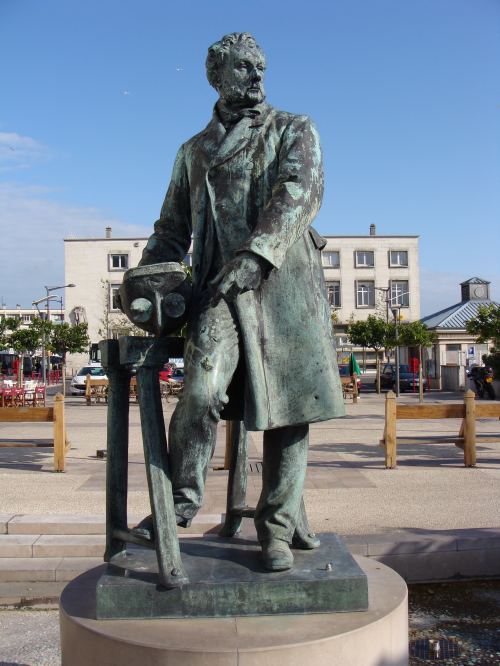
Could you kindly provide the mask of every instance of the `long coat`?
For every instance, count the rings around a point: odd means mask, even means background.
[[[244,397],[244,421],[248,430],[265,430],[278,427],[325,420],[345,414],[320,255],[324,240],[310,226],[321,204],[323,185],[321,153],[318,134],[309,118],[276,110],[263,103],[252,116],[243,117],[227,134],[215,111],[211,121],[204,130],[181,146],[176,158],[171,181],[158,221],[145,249],[141,264],[183,260],[193,240],[193,284],[195,292],[204,290],[214,261],[226,263],[240,251],[247,250],[263,257],[272,267],[259,289],[239,295],[234,304],[240,328],[245,366]]]

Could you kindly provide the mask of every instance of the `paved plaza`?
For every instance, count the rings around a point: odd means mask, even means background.
[[[385,396],[365,391],[356,405],[347,400],[345,418],[311,426],[309,465],[304,495],[310,520],[315,532],[340,532],[353,553],[368,556],[390,565],[409,581],[500,576],[500,443],[477,444],[477,468],[464,468],[462,451],[451,444],[425,443],[399,446],[397,470],[386,470],[379,442],[383,432]],[[37,442],[38,448],[0,448],[0,636],[0,664],[55,666],[59,663],[58,620],[56,600],[67,581],[86,569],[102,563],[105,517],[105,461],[96,457],[97,450],[106,448],[106,405],[87,406],[83,397],[66,397],[67,432],[72,445],[66,460],[66,473],[53,473],[53,450],[42,447],[51,440],[52,424],[2,424],[0,440]],[[214,469],[224,464],[225,426],[220,424],[217,448],[208,477],[205,505],[188,532],[213,538],[225,510],[227,471]],[[129,522],[149,514],[138,405],[130,405]],[[399,421],[398,435],[433,435],[458,434],[460,421],[451,419],[443,421]],[[262,434],[250,433],[248,504],[254,504],[259,495],[262,452]],[[426,402],[462,402],[463,394],[433,393],[425,397]],[[499,434],[499,420],[483,419],[477,423],[478,432]],[[163,405],[167,421],[176,405],[176,398]],[[418,396],[405,393],[399,401],[416,404]],[[252,521],[244,520],[244,533],[254,535]],[[31,604],[40,610],[21,608]]]
[[[379,444],[384,428],[384,394],[362,393],[358,405],[346,400],[346,418],[311,425],[309,462],[305,491],[305,499],[311,523],[316,531],[335,531],[345,535],[381,534],[395,530],[420,530],[483,529],[500,527],[500,443],[477,444],[477,468],[464,468],[462,451],[450,444],[435,443],[405,444],[398,447],[398,469],[385,470],[383,452]],[[42,447],[51,441],[52,424],[28,423],[2,424],[0,441],[36,441],[38,448],[0,448],[0,510],[3,515],[30,514],[52,515],[59,514],[105,516],[105,461],[96,457],[96,450],[106,448],[106,404],[87,406],[83,398],[68,396],[66,400],[66,426],[72,447],[67,457],[65,473],[53,473],[52,449]],[[150,512],[144,467],[138,405],[132,403],[130,410],[129,513],[133,518]],[[212,469],[223,465],[226,425],[220,424],[218,442],[207,482],[204,515],[220,515],[224,512],[227,472]],[[459,419],[398,422],[398,435],[441,435],[459,432]],[[260,490],[260,462],[262,458],[262,434],[250,433],[248,504],[255,503]],[[449,401],[462,402],[462,394],[436,393],[425,396],[426,402]],[[499,433],[499,422],[492,419],[480,419],[477,432]],[[164,406],[166,421],[170,417],[177,400],[172,397]],[[416,403],[419,396],[403,393],[400,402]]]

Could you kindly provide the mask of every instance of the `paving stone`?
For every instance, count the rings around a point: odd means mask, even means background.
[[[74,535],[79,534],[105,534],[105,516],[89,515],[84,516],[66,515],[28,514],[26,515],[18,515],[12,518],[8,525],[8,534],[70,534]]]
[[[0,534],[7,534],[8,532],[8,525],[9,521],[13,519],[15,516],[15,514],[4,514],[0,513]]]
[[[62,558],[30,558],[0,558],[0,582],[23,581],[56,581],[56,570]]]
[[[67,583],[52,581],[22,581],[0,582],[0,607],[11,607],[41,609],[54,608],[58,608],[59,597]]]
[[[93,568],[103,564],[103,557],[63,557],[56,569],[56,581],[70,581],[80,574]]]
[[[457,580],[463,578],[483,578],[500,576],[500,549],[457,551],[420,553],[414,554],[384,555],[374,558],[392,568],[408,582],[413,583],[435,581]]]
[[[439,551],[457,551],[457,545],[456,540],[452,537],[448,538],[418,539],[413,538],[412,540],[401,539],[387,540],[387,536],[380,539],[373,540],[368,537],[368,556],[407,554],[432,552]]]
[[[2,534],[0,537],[0,558],[27,558],[32,557],[33,553],[32,547],[38,538],[38,535],[18,535]]]
[[[53,557],[57,556],[62,557],[102,557],[105,546],[105,535],[41,535],[33,546],[33,558]]]

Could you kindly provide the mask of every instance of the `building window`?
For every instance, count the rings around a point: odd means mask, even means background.
[[[374,251],[359,250],[355,252],[355,266],[359,268],[374,267]]]
[[[341,308],[341,294],[340,281],[326,281],[327,295],[328,301],[331,307],[337,308]]]
[[[110,301],[109,303],[110,309],[114,311],[119,310],[117,299],[119,289],[121,285],[119,284],[110,284],[109,287],[109,295]]]
[[[356,281],[356,306],[359,308],[370,307],[374,307],[375,303],[375,290],[373,281]]]
[[[390,288],[390,303],[391,307],[397,306],[404,307],[409,307],[409,285],[408,281],[391,281]]]
[[[33,319],[33,315],[29,314],[24,314],[23,313],[22,318],[23,323],[29,324],[32,320]]]
[[[408,251],[404,250],[390,250],[389,253],[389,267],[408,267]]]
[[[128,254],[110,254],[108,258],[109,258],[109,270],[111,271],[120,270],[124,270],[128,269],[128,261],[129,259]]]
[[[336,268],[340,267],[340,251],[322,251],[322,266],[326,268]]]

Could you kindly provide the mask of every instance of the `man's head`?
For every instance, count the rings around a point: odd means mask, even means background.
[[[218,92],[222,101],[230,107],[238,108],[255,106],[265,98],[263,79],[266,64],[263,52],[249,33],[232,33],[225,36],[209,48],[206,63],[206,68],[208,81]]]

